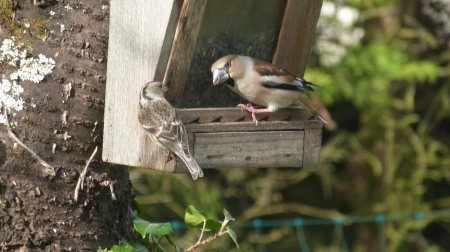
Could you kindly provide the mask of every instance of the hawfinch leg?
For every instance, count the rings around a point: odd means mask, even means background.
[[[258,109],[254,108],[250,103],[246,105],[242,104],[238,104],[237,107],[245,109],[250,112],[252,113],[253,122],[255,122],[257,127],[258,124],[258,120],[257,122],[256,115],[254,114],[261,113],[273,112],[267,108],[263,109]]]

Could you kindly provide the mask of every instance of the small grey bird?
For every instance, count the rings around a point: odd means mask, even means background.
[[[149,136],[162,147],[174,153],[185,163],[195,181],[198,177],[203,177],[203,173],[201,169],[195,161],[190,152],[185,128],[172,105],[164,98],[164,92],[167,91],[166,87],[160,82],[148,82],[142,89],[140,95],[140,109],[138,113],[138,118],[140,123]]]
[[[253,119],[257,124],[255,114],[259,113],[270,112],[293,105],[299,105],[305,108],[323,122],[327,123],[317,110],[304,91],[318,91],[313,86],[314,84],[303,79],[284,69],[277,67],[270,63],[246,56],[236,55],[227,55],[217,60],[212,66],[211,70],[213,73],[213,85],[224,83],[234,92],[249,101],[258,105],[268,107],[266,108],[255,108],[250,104],[246,105],[240,104],[237,106],[248,110],[252,115]]]

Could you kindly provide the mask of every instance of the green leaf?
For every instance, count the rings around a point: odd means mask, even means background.
[[[146,219],[145,211],[144,210],[141,204],[135,200],[134,199],[131,203],[131,209],[132,207],[133,211],[136,211],[137,218],[138,217],[142,219]]]
[[[181,248],[175,245],[175,244],[171,239],[169,235],[165,235],[167,236],[163,236],[166,238],[169,243],[170,244],[174,246],[175,247],[175,251],[179,252],[180,250],[181,252],[185,250]]]
[[[141,244],[139,243],[130,244],[127,240],[123,239],[120,241],[121,245],[114,245],[110,250],[106,250],[98,249],[97,252],[149,252],[147,248]]]
[[[132,245],[131,245],[127,243],[127,244],[118,245],[114,245],[108,252],[132,252],[133,250],[133,249]]]
[[[237,242],[237,236],[235,232],[231,229],[228,227],[226,227],[227,230],[230,236],[236,245],[239,250],[239,246]]]
[[[231,215],[225,208],[223,212],[224,213],[225,219],[233,221],[235,221],[235,220]]]
[[[132,251],[135,252],[149,252],[149,251],[146,247],[139,243],[136,243],[132,244]]]
[[[206,215],[202,213],[197,210],[191,205],[189,205],[186,210],[185,219],[186,225],[187,223],[190,227],[194,227],[198,225],[199,224],[203,224],[204,220],[207,219]]]
[[[185,218],[185,222],[189,227],[194,228],[194,227],[198,228],[203,229],[204,223],[205,219],[206,220],[206,224],[204,230],[205,231],[211,231],[211,230],[220,228],[223,225],[218,221],[213,219],[207,218],[205,214],[200,212],[193,207],[193,206],[189,205],[186,210]]]
[[[133,221],[135,230],[142,235],[143,238],[145,238],[147,234],[151,234],[153,236],[161,237],[163,236],[172,234],[173,232],[172,228],[170,223],[151,223],[136,216],[133,216],[132,221]]]

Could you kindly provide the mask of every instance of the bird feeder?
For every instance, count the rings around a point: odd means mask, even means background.
[[[264,4],[276,5],[281,12],[272,19],[279,23],[276,48],[273,57],[272,63],[298,75],[303,76],[323,0],[251,0],[247,1],[231,0],[217,0],[213,1],[199,0],[155,0],[150,3],[143,0],[136,0],[131,4],[116,0],[111,0],[110,23],[104,127],[103,160],[108,162],[169,172],[186,172],[183,162],[175,160],[167,161],[167,152],[152,141],[141,127],[137,119],[138,104],[140,88],[147,82],[162,80],[168,85],[169,91],[166,95],[167,100],[176,107],[180,105],[183,95],[195,96],[185,84],[193,57],[202,22],[210,26],[212,22],[222,22],[222,20],[212,20],[218,15],[206,15],[210,12],[218,11],[217,7],[222,1],[228,13],[233,13],[228,8],[238,3],[256,6],[261,5],[261,9],[268,9]],[[259,121],[257,126],[252,121],[251,114],[235,107],[215,108],[198,108],[176,109],[186,128],[191,151],[201,168],[285,167],[314,168],[319,166],[319,158],[323,123],[312,118],[312,114],[304,109],[287,108],[274,113],[256,114]],[[234,22],[239,25],[240,19],[228,14],[228,22]],[[261,17],[255,16],[251,20],[266,20],[266,16]],[[200,70],[210,72],[211,61],[208,68]],[[212,83],[212,77],[209,73],[208,80]],[[226,90],[227,94],[234,95],[230,90]],[[217,55],[217,59],[225,55]],[[253,12],[246,13],[251,16]]]

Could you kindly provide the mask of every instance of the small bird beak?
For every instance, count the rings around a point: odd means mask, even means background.
[[[162,86],[162,90],[164,93],[168,91],[170,89],[166,86],[168,85],[163,84]]]
[[[213,72],[213,82],[214,86],[219,84],[223,83],[230,78],[229,74],[226,69],[222,68],[216,68]]]

